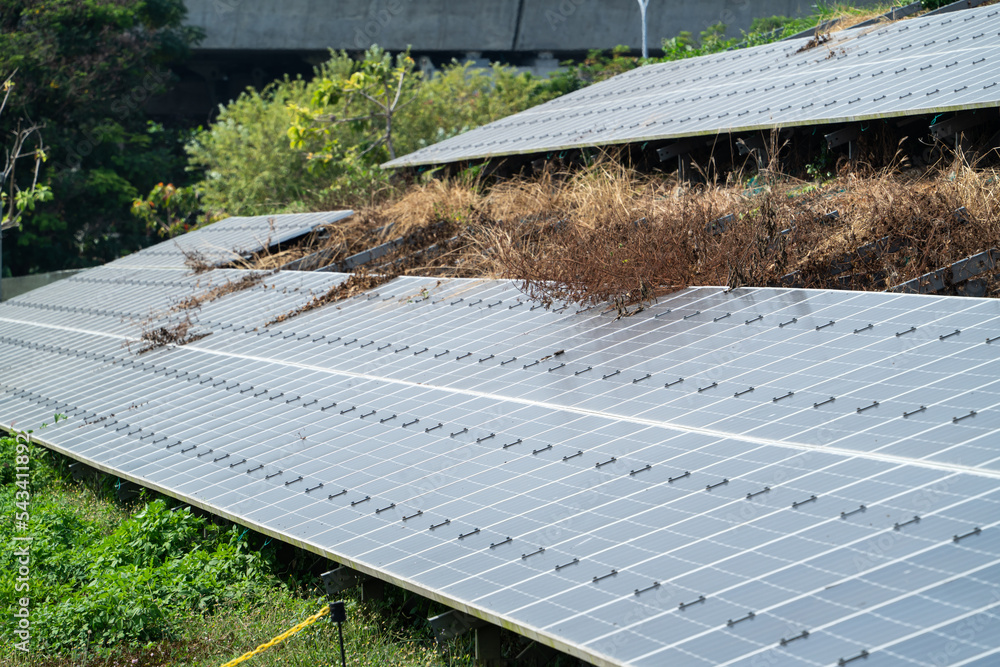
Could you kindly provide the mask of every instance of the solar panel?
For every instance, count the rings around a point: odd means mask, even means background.
[[[828,42],[810,47],[806,38],[642,67],[388,162],[385,167],[403,167],[586,147],[742,132],[772,128],[856,121],[1000,106],[998,71],[1000,8],[985,7],[835,33]]]
[[[203,262],[210,266],[224,265],[261,251],[268,247],[305,235],[319,227],[341,221],[352,215],[353,211],[335,211],[300,214],[284,214],[265,216],[231,217],[136,252],[112,262],[112,266],[123,267],[183,268],[191,261]]]
[[[0,422],[33,428],[59,411],[71,417],[36,433],[48,445],[98,467],[176,497],[602,665],[866,664],[989,664],[1000,652],[1000,554],[1000,303],[994,300],[816,290],[689,288],[632,317],[566,304],[542,309],[507,282],[398,278],[374,290],[274,325],[265,324],[345,279],[339,274],[284,272],[266,277],[262,285],[208,302],[190,316],[195,329],[212,334],[193,343],[135,355],[126,345],[152,310],[166,318],[175,303],[208,287],[179,271],[103,267],[0,304]],[[215,271],[212,281],[238,280],[241,271]]]

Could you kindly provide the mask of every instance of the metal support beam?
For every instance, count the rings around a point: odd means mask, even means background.
[[[115,484],[115,494],[118,501],[123,503],[128,502],[140,496],[142,488],[137,484],[127,480],[123,480],[119,478]]]
[[[342,566],[324,573],[321,576],[328,599],[332,600],[345,590],[361,586],[362,600],[366,601],[381,600],[384,596],[384,581],[357,571],[345,566]]]
[[[443,643],[449,640],[462,635],[472,630],[488,625],[487,622],[458,610],[451,610],[437,616],[431,617],[428,621],[434,633],[435,638],[438,643]]]
[[[503,664],[501,649],[501,627],[491,624],[487,624],[475,629],[475,659],[478,667],[498,667]]]
[[[657,149],[657,154],[661,162],[664,162],[674,158],[678,158],[684,156],[694,150],[708,145],[712,142],[702,137],[695,137],[680,140],[664,147]]]
[[[947,119],[934,124],[929,127],[931,133],[935,138],[943,141],[960,134],[966,130],[986,123],[992,119],[987,116],[991,115],[995,118],[995,114],[989,114],[984,110],[959,113]]]
[[[718,235],[723,233],[727,230],[728,226],[735,222],[736,218],[734,214],[727,214],[727,215],[719,218],[711,222],[706,225],[706,231],[713,235]]]
[[[690,158],[687,154],[677,156],[677,165],[678,163],[677,172],[679,181],[683,183],[687,183],[691,181],[692,175],[692,162]]]
[[[81,462],[76,461],[68,465],[73,481],[80,482],[89,481],[96,477],[99,471]]]
[[[758,171],[763,169],[766,162],[765,157],[767,153],[767,147],[763,137],[757,133],[746,137],[736,138],[736,145],[740,155],[751,155],[756,159]]]
[[[982,274],[994,271],[1000,263],[1000,250],[992,249],[958,261],[952,264],[893,287],[888,291],[909,293],[928,294],[940,293],[950,288],[966,283]]]
[[[326,593],[328,599],[334,599],[343,591],[357,586],[362,583],[364,575],[346,566],[341,566],[330,571],[323,573],[321,577]]]
[[[518,654],[514,660],[515,665],[526,667],[542,667],[551,663],[560,653],[554,649],[533,640],[527,647]]]
[[[861,126],[858,124],[851,124],[839,130],[826,134],[825,139],[829,149],[833,149],[848,143],[848,158],[853,160],[854,144],[860,137],[861,133]]]
[[[361,584],[363,601],[380,601],[384,599],[384,593],[385,583],[380,579],[373,577],[363,577]]]

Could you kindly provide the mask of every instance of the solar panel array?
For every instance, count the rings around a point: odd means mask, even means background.
[[[322,226],[339,222],[352,215],[353,211],[334,211],[299,214],[282,214],[266,216],[232,217],[141,250],[112,262],[110,266],[123,267],[184,268],[188,264],[194,262],[215,266],[228,264],[270,247],[307,234]]]
[[[177,271],[103,267],[0,304],[0,422],[31,428],[60,411],[71,418],[36,432],[47,444],[76,458],[509,628],[599,665],[882,665],[996,664],[1000,644],[1000,301],[948,297],[774,289],[689,288],[630,318],[573,305],[539,308],[506,282],[398,278],[369,293],[266,327],[266,323],[341,282],[343,274],[286,272],[266,277],[263,284],[205,303],[190,316],[201,341],[135,355],[140,328],[182,316],[171,309],[185,298],[246,274],[223,269],[196,277]]]
[[[806,38],[642,67],[390,161],[385,167],[402,167],[646,141],[752,131],[771,128],[832,123],[1000,106],[1000,7],[988,6],[947,14],[834,33],[829,42],[810,47]]]

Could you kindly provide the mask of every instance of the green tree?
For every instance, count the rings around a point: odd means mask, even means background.
[[[283,78],[260,92],[249,90],[221,109],[215,124],[197,133],[187,145],[190,167],[204,175],[194,187],[209,217],[352,207],[373,201],[393,191],[389,173],[378,166],[395,154],[402,154],[522,110],[557,96],[545,81],[500,64],[485,69],[454,61],[429,78],[416,70],[406,54],[394,56],[374,47],[359,62],[343,52],[333,52],[327,62],[317,68],[311,81]]]
[[[18,122],[10,136],[9,145],[5,146],[5,163],[0,176],[0,232],[16,227],[25,211],[33,211],[36,203],[51,200],[51,191],[46,185],[38,183],[42,163],[47,159],[41,133],[41,127],[22,121]],[[15,85],[13,73],[2,84],[3,99],[0,103],[0,118],[2,118]],[[26,161],[29,163],[30,176],[18,179],[17,167]]]
[[[49,161],[37,182],[52,193],[50,201],[39,202],[21,218],[21,230],[4,249],[5,263],[16,274],[93,265],[145,246],[157,239],[130,212],[133,200],[159,182],[185,173],[179,133],[150,122],[144,109],[149,98],[166,90],[172,81],[166,65],[181,57],[198,34],[180,26],[186,14],[182,0],[0,0],[0,71],[18,71],[18,84],[10,101],[12,112],[0,119],[0,129],[9,137],[20,117],[44,129]]]
[[[311,169],[312,163],[304,159],[300,151],[292,148],[286,135],[294,117],[289,105],[308,105],[313,91],[304,80],[287,78],[273,83],[260,92],[249,89],[221,109],[214,123],[193,136],[186,147],[189,167],[203,176],[196,185],[201,205],[211,220],[228,215],[253,215],[299,210],[319,210],[328,205],[322,192],[334,182],[321,170]]]

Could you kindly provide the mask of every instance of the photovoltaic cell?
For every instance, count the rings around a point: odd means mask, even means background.
[[[339,274],[280,272],[255,287],[207,302],[190,315],[193,332],[211,334],[190,344],[135,354],[142,327],[181,317],[177,303],[245,273],[222,269],[195,277],[176,270],[108,266],[87,272],[0,304],[0,422],[34,428],[45,443],[71,456],[533,637],[598,665],[821,665],[825,664],[936,665],[942,653],[954,664],[989,663],[999,652],[991,623],[1000,618],[1000,339],[1000,304],[994,300],[812,290],[691,288],[666,297],[644,312],[619,320],[615,311],[559,304],[548,310],[526,300],[512,283],[401,277],[372,291],[267,327],[267,323],[346,278]],[[51,425],[54,412],[70,418]]]
[[[667,63],[644,66],[388,162],[386,167],[403,167],[577,148],[752,131],[781,127],[847,122],[1000,106],[1000,89],[996,66],[1000,53],[1000,8],[989,6],[834,33],[821,45],[803,38]]]
[[[300,214],[282,214],[266,216],[232,217],[141,250],[114,261],[109,265],[119,267],[185,268],[188,261],[205,262],[209,267],[227,264],[274,245],[305,235],[324,225],[333,224],[353,215],[352,210]]]

